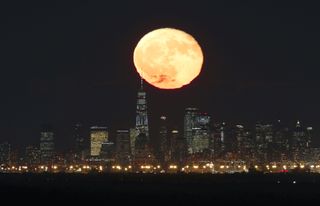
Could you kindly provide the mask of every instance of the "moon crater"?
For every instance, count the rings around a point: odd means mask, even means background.
[[[162,28],[150,32],[141,39],[135,48],[133,57],[135,66],[139,75],[149,83],[156,87],[163,89],[176,89],[188,84],[199,75],[203,62],[203,56],[201,48],[195,39],[190,35],[180,30],[169,28]]]

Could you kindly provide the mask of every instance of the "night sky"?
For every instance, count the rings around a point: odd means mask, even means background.
[[[268,1],[250,4],[239,3],[217,3],[197,1],[168,1],[126,2],[82,3],[59,3],[16,1],[10,4],[1,4],[0,33],[1,72],[0,79],[0,142],[7,140],[16,145],[37,144],[40,136],[39,132],[42,124],[51,124],[55,130],[58,147],[64,149],[72,142],[72,127],[77,122],[82,122],[87,128],[91,125],[106,125],[112,130],[133,126],[135,119],[136,92],[139,85],[139,77],[135,70],[132,59],[134,47],[142,36],[151,30],[163,27],[171,27],[183,30],[194,36],[201,46],[204,53],[204,65],[201,73],[191,84],[178,90],[160,90],[150,85],[146,85],[151,126],[156,130],[156,120],[162,113],[167,115],[171,125],[181,127],[183,119],[184,108],[188,106],[196,106],[212,115],[214,120],[224,120],[228,122],[252,124],[257,120],[272,120],[283,119],[293,126],[295,120],[299,119],[304,124],[313,126],[318,134],[320,126],[319,70],[320,66],[320,18],[319,5],[290,1],[281,4]],[[314,142],[319,142],[315,136]]]

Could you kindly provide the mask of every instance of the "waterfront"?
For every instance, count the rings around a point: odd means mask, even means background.
[[[101,202],[105,203],[117,201],[123,203],[132,203],[138,201],[155,201],[155,203],[167,203],[172,202],[187,203],[194,202],[199,203],[208,201],[212,202],[231,203],[235,202],[248,203],[257,203],[261,204],[268,203],[294,203],[301,201],[305,202],[318,201],[320,198],[320,192],[318,189],[320,185],[320,175],[299,173],[295,174],[229,174],[140,174],[133,173],[123,174],[65,174],[61,173],[53,174],[46,173],[38,174],[0,174],[1,193],[3,197],[17,196],[22,197],[17,200],[29,201],[31,202],[37,199],[49,199],[57,202],[66,200],[79,201]]]

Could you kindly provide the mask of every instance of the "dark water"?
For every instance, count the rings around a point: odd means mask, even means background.
[[[10,199],[14,201],[21,201],[25,202],[42,201],[60,203],[67,200],[71,201],[97,203],[104,203],[101,205],[107,205],[112,202],[127,203],[132,204],[137,203],[153,205],[174,203],[175,204],[193,204],[197,205],[202,203],[211,205],[216,203],[220,205],[232,203],[234,205],[246,204],[253,205],[286,205],[290,204],[318,202],[315,206],[320,204],[320,175],[316,174],[242,174],[216,175],[206,174],[90,174],[86,175],[78,174],[0,174],[0,194],[2,200]]]

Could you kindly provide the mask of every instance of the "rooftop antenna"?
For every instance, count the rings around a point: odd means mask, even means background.
[[[140,81],[140,89],[143,90],[143,78],[141,76]]]

